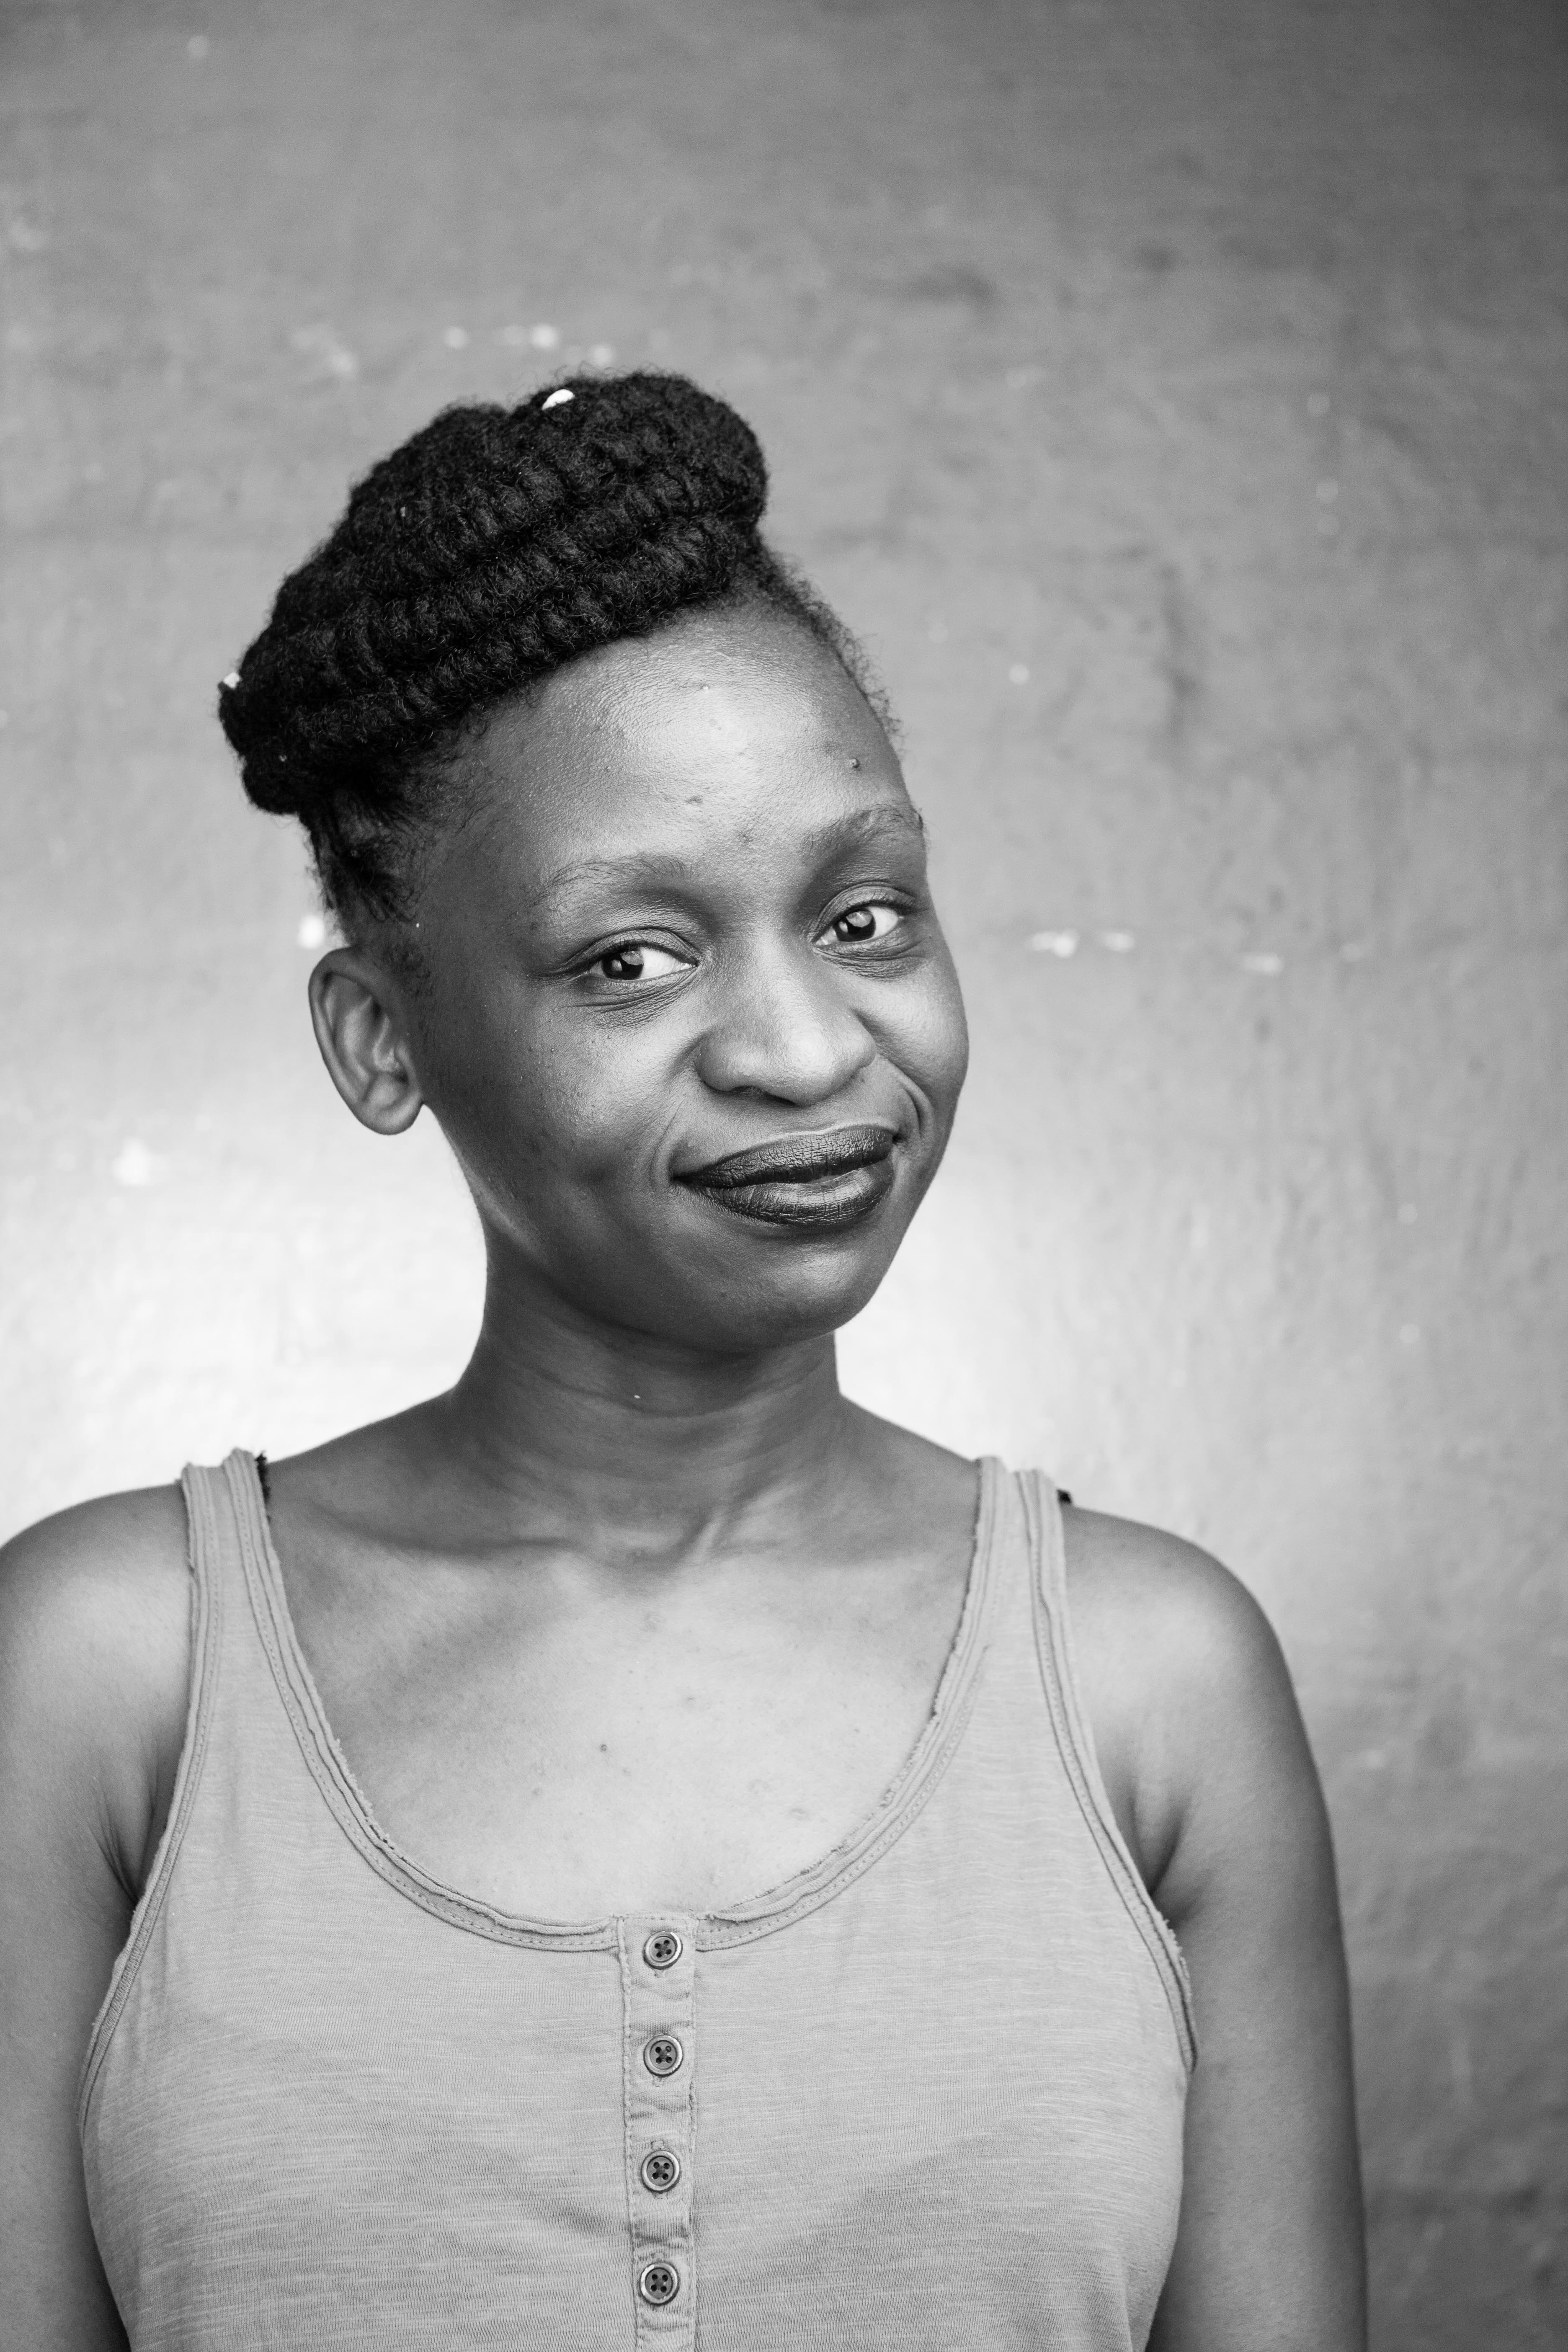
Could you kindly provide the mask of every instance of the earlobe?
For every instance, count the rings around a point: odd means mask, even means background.
[[[405,1131],[417,1118],[424,1097],[411,1056],[395,990],[379,964],[354,948],[333,950],[324,956],[310,975],[309,992],[313,1026],[321,1057],[341,1096],[361,1123],[375,1132],[390,1136]]]

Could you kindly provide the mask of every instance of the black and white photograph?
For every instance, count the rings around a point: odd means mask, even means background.
[[[1568,16],[1539,0],[0,0],[0,2352],[1563,2352],[1568,2306]]]

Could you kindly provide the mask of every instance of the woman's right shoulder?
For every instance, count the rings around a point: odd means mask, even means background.
[[[184,1730],[190,1672],[191,1591],[184,1502],[177,1487],[164,1486],[104,1496],[67,1509],[30,1527],[0,1549],[0,1769],[9,1806],[48,1814],[87,1807],[110,1866],[132,1895],[139,1890],[167,1811]]]
[[[91,2232],[83,2190],[77,2107],[81,2065],[167,1813],[184,1733],[189,1666],[190,1583],[181,1496],[174,1487],[115,1496],[68,1509],[29,1528],[0,1550],[0,1940],[5,2032],[0,2032],[0,2331],[7,2343],[78,2347],[125,2345]]]

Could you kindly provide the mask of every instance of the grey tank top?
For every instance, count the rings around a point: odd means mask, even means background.
[[[378,1828],[333,1739],[294,1633],[252,1457],[237,1452],[220,1469],[186,1472],[195,1632],[191,1706],[170,1821],[88,2049],[79,2109],[92,2226],[135,2352],[1124,2352],[1145,2344],[1176,2231],[1185,2086],[1194,2055],[1184,1969],[1118,1834],[1073,1690],[1058,1500],[1047,1484],[985,1462],[968,1597],[929,1723],[871,1818],[814,1867],[731,1911],[559,1924],[500,1912],[433,1878]]]

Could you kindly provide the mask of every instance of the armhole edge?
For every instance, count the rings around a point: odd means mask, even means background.
[[[1165,1993],[1179,2049],[1188,2077],[1194,2072],[1199,2055],[1188,1967],[1174,1934],[1146,1887],[1122,1836],[1102,1780],[1089,1727],[1079,1699],[1067,1599],[1065,1546],[1059,1499],[1054,1486],[1038,1472],[1021,1479],[1033,1572],[1031,1581],[1039,1666],[1058,1748],[1087,1826],[1110,1878],[1146,1949]]]
[[[206,1750],[217,1673],[221,1595],[213,1571],[218,1547],[208,1472],[187,1465],[179,1482],[186,1514],[188,1570],[190,1576],[190,1669],[185,1719],[169,1812],[146,1880],[89,2033],[79,2078],[77,2108],[78,2135],[85,2141],[101,2068],[162,1912],[194,1805]]]

